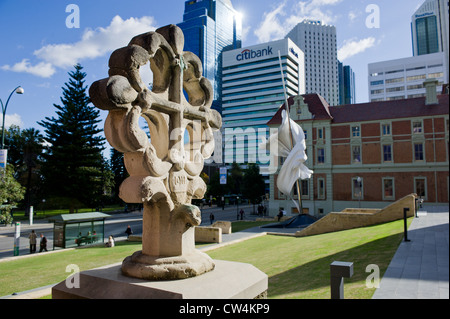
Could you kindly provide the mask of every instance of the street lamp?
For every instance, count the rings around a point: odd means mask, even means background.
[[[361,208],[361,204],[362,190],[362,181],[361,177],[358,176],[356,180],[357,180],[359,189],[359,195],[358,193],[359,203],[359,208]]]
[[[24,93],[24,89],[20,86],[18,86],[11,92],[7,100],[5,106],[0,98],[0,102],[2,107],[3,120],[2,127],[2,140],[0,149],[2,149],[4,148],[4,144],[5,126],[5,120],[7,107],[10,99],[14,92],[18,94],[22,94]]]

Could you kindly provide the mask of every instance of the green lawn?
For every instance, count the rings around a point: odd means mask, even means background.
[[[364,271],[368,264],[377,264],[383,274],[403,237],[403,220],[364,228],[301,238],[278,236],[264,236],[207,252],[213,259],[218,259],[251,263],[269,276],[269,298],[329,298],[329,264],[335,260],[354,262],[354,277],[345,280],[345,298],[370,298],[375,290],[365,288],[365,280],[369,274]],[[0,263],[0,296],[48,285],[65,280],[69,274],[65,271],[68,264],[77,264],[82,271],[122,261],[127,256],[142,247],[140,243],[119,242],[115,248],[92,247],[41,255]]]
[[[266,273],[269,277],[269,283],[268,298],[300,298],[313,299],[330,298],[329,277],[329,265],[334,261],[346,261],[354,263],[354,274],[352,278],[345,280],[345,297],[349,299],[367,299],[372,297],[374,290],[366,288],[366,279],[369,274],[364,271],[369,264],[375,264],[379,266],[381,275],[385,272],[403,237],[403,220],[369,227],[300,238],[275,236],[265,236],[253,239],[234,245],[221,248],[208,252],[212,258],[249,263]]]

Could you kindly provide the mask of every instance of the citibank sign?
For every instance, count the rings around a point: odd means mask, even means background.
[[[259,50],[252,50],[246,49],[236,56],[236,60],[238,61],[242,61],[252,59],[270,55],[271,55],[274,53],[272,52],[273,48],[269,46],[267,48]]]

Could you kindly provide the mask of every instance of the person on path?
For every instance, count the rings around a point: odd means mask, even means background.
[[[37,236],[34,230],[32,230],[32,231],[29,235],[30,254],[35,253],[36,251],[36,240]]]
[[[48,249],[47,251],[47,240],[45,236],[44,236],[42,232],[40,235],[41,239],[40,240],[40,251],[38,252],[42,252],[44,249],[47,253]]]
[[[125,233],[127,234],[127,238],[129,238],[130,235],[134,233],[133,232],[130,225],[128,225],[126,230]]]

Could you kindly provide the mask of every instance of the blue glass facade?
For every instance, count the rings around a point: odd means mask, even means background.
[[[222,85],[221,81],[222,63],[222,55],[224,51],[241,48],[241,44],[242,24],[240,15],[233,8],[230,0],[189,0],[185,2],[185,8],[183,21],[177,25],[183,30],[185,38],[185,51],[190,51],[194,53],[201,59],[203,66],[203,76],[209,79],[214,89],[214,97],[213,108],[221,112],[221,97]]]
[[[430,54],[432,53],[439,52],[438,31],[438,26],[436,16],[428,16],[430,17],[421,18],[416,20],[416,31],[418,51],[418,55]]]

